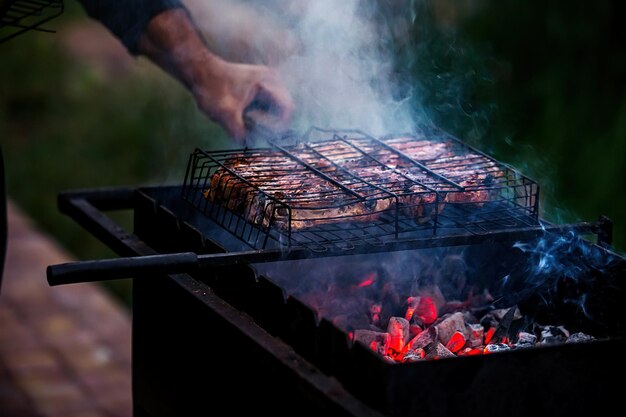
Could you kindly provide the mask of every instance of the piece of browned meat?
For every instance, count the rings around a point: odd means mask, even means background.
[[[262,150],[233,156],[219,169],[212,174],[208,188],[204,190],[204,197],[242,216],[249,222],[266,227],[273,225],[285,229],[297,230],[321,225],[345,222],[371,222],[379,220],[385,213],[400,209],[403,214],[420,223],[429,221],[449,203],[464,203],[483,204],[494,197],[492,185],[502,180],[505,175],[501,168],[487,157],[470,151],[460,152],[456,143],[438,142],[410,137],[385,138],[386,147],[367,137],[346,138],[289,147],[291,157],[278,150]],[[461,187],[456,187],[437,175],[447,178]]]

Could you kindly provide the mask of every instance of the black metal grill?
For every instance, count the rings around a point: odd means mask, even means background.
[[[564,248],[563,256],[588,271],[577,279],[566,272],[548,272],[561,283],[553,288],[558,294],[550,304],[536,301],[546,293],[542,289],[516,304],[538,322],[558,322],[604,339],[586,343],[569,343],[459,358],[390,364],[361,343],[352,343],[347,333],[319,315],[302,300],[275,284],[279,276],[285,282],[305,269],[326,274],[331,263],[338,262],[335,277],[355,276],[364,270],[364,256],[282,263],[266,268],[248,263],[267,262],[271,251],[261,251],[252,258],[249,253],[224,252],[238,240],[181,200],[179,186],[135,189],[112,189],[76,191],[59,196],[60,209],[121,255],[141,258],[121,258],[113,261],[141,260],[151,264],[124,271],[137,278],[133,286],[133,400],[137,416],[203,415],[207,414],[207,388],[191,377],[211,375],[218,384],[212,384],[210,403],[227,406],[233,415],[275,411],[277,404],[290,409],[297,407],[299,415],[365,416],[536,415],[603,415],[620,406],[621,388],[611,379],[624,356],[624,325],[622,312],[626,259],[585,241],[578,249]],[[535,254],[514,249],[511,243],[519,241],[535,245],[537,238],[556,242],[571,230],[598,234],[599,241],[610,237],[610,224],[605,220],[598,225],[545,226],[545,230],[510,230],[483,242],[473,242],[461,251],[468,264],[468,282],[477,282],[499,295],[504,275],[525,285],[525,264]],[[171,268],[172,263],[153,263],[154,258],[176,260],[184,250],[199,254],[201,268]],[[103,212],[130,208],[134,212],[133,234],[123,229]],[[241,375],[272,375],[271,383],[256,384],[241,402]],[[105,261],[84,262],[86,279],[81,281],[50,282],[56,284],[101,279]],[[206,259],[229,258],[238,262],[202,265]],[[571,296],[579,297],[584,292],[587,309],[571,303]],[[436,258],[438,253],[429,248],[422,256]],[[59,272],[69,266],[59,265],[48,268]],[[598,255],[605,259],[597,269]],[[478,241],[485,236],[467,235]]]
[[[0,12],[0,43],[7,41],[29,30],[34,30],[53,33],[54,31],[40,27],[63,13],[64,7],[63,0],[16,0],[14,1],[8,1]]]
[[[332,250],[351,250],[362,245],[383,245],[393,240],[464,233],[475,234],[538,225],[538,185],[518,172],[436,128],[422,128],[418,134],[393,135],[377,138],[359,131],[331,131],[313,128],[295,144],[283,145],[275,142],[268,148],[206,152],[197,148],[191,155],[183,188],[183,198],[253,248],[301,247],[317,252]]]

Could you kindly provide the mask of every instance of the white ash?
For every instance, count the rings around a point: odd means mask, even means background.
[[[484,327],[480,324],[468,324],[469,336],[469,347],[474,348],[481,346],[484,340]]]
[[[578,332],[571,335],[570,335],[566,342],[567,343],[581,343],[590,342],[596,339],[594,337],[581,332]]]
[[[361,329],[354,332],[354,341],[362,343],[369,348],[374,348],[380,354],[386,356],[389,346],[390,337],[388,333],[376,332],[377,331],[365,330]]]
[[[431,327],[423,331],[408,343],[409,349],[418,349],[424,349],[424,348],[438,339],[438,332],[437,327]]]
[[[435,359],[435,358],[439,359],[453,357],[457,356],[439,342],[435,342],[424,350],[426,350],[426,355],[425,359]]]
[[[425,351],[423,349],[419,348],[415,350],[410,350],[403,356],[402,361],[402,362],[406,362],[410,363],[420,361],[424,359],[426,355]]]
[[[569,332],[562,326],[538,326],[540,329],[540,335],[539,344],[546,345],[563,343],[567,340],[569,336]]]
[[[531,347],[535,345],[537,341],[537,336],[533,334],[525,332],[520,332],[518,335],[518,339],[516,344],[513,346],[522,348]]]
[[[511,348],[509,345],[502,343],[496,343],[494,344],[488,344],[485,348],[485,352],[490,353],[500,352],[505,351],[511,350]]]
[[[464,318],[462,312],[457,312],[445,318],[435,326],[438,331],[438,336],[441,343],[445,345],[447,344],[454,333],[458,331],[459,332],[466,333],[466,328]]]

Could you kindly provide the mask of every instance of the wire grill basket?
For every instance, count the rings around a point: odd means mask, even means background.
[[[462,233],[479,234],[497,230],[538,225],[538,185],[509,166],[503,164],[436,128],[424,128],[414,134],[398,134],[377,138],[360,131],[333,131],[314,128],[294,144],[286,145],[276,141],[266,148],[206,152],[198,148],[191,154],[183,187],[183,198],[214,221],[254,248],[286,247],[304,247],[317,252],[338,248],[348,250],[360,245],[382,245],[392,240]]]

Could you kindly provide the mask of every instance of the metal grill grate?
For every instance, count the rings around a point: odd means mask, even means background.
[[[0,44],[30,30],[53,33],[54,31],[40,27],[44,24],[63,13],[64,7],[63,0],[9,0],[2,7],[0,11]]]
[[[303,247],[319,252],[330,248],[350,250],[361,245],[382,245],[394,239],[465,233],[476,234],[538,224],[538,185],[518,172],[435,128],[426,128],[415,134],[391,135],[378,139],[359,131],[332,131],[313,129],[303,137],[300,143],[285,145],[273,143],[271,148],[207,152],[197,149],[191,154],[183,188],[183,198],[252,247],[257,249],[280,246]],[[311,138],[313,134],[321,136],[321,140]]]

